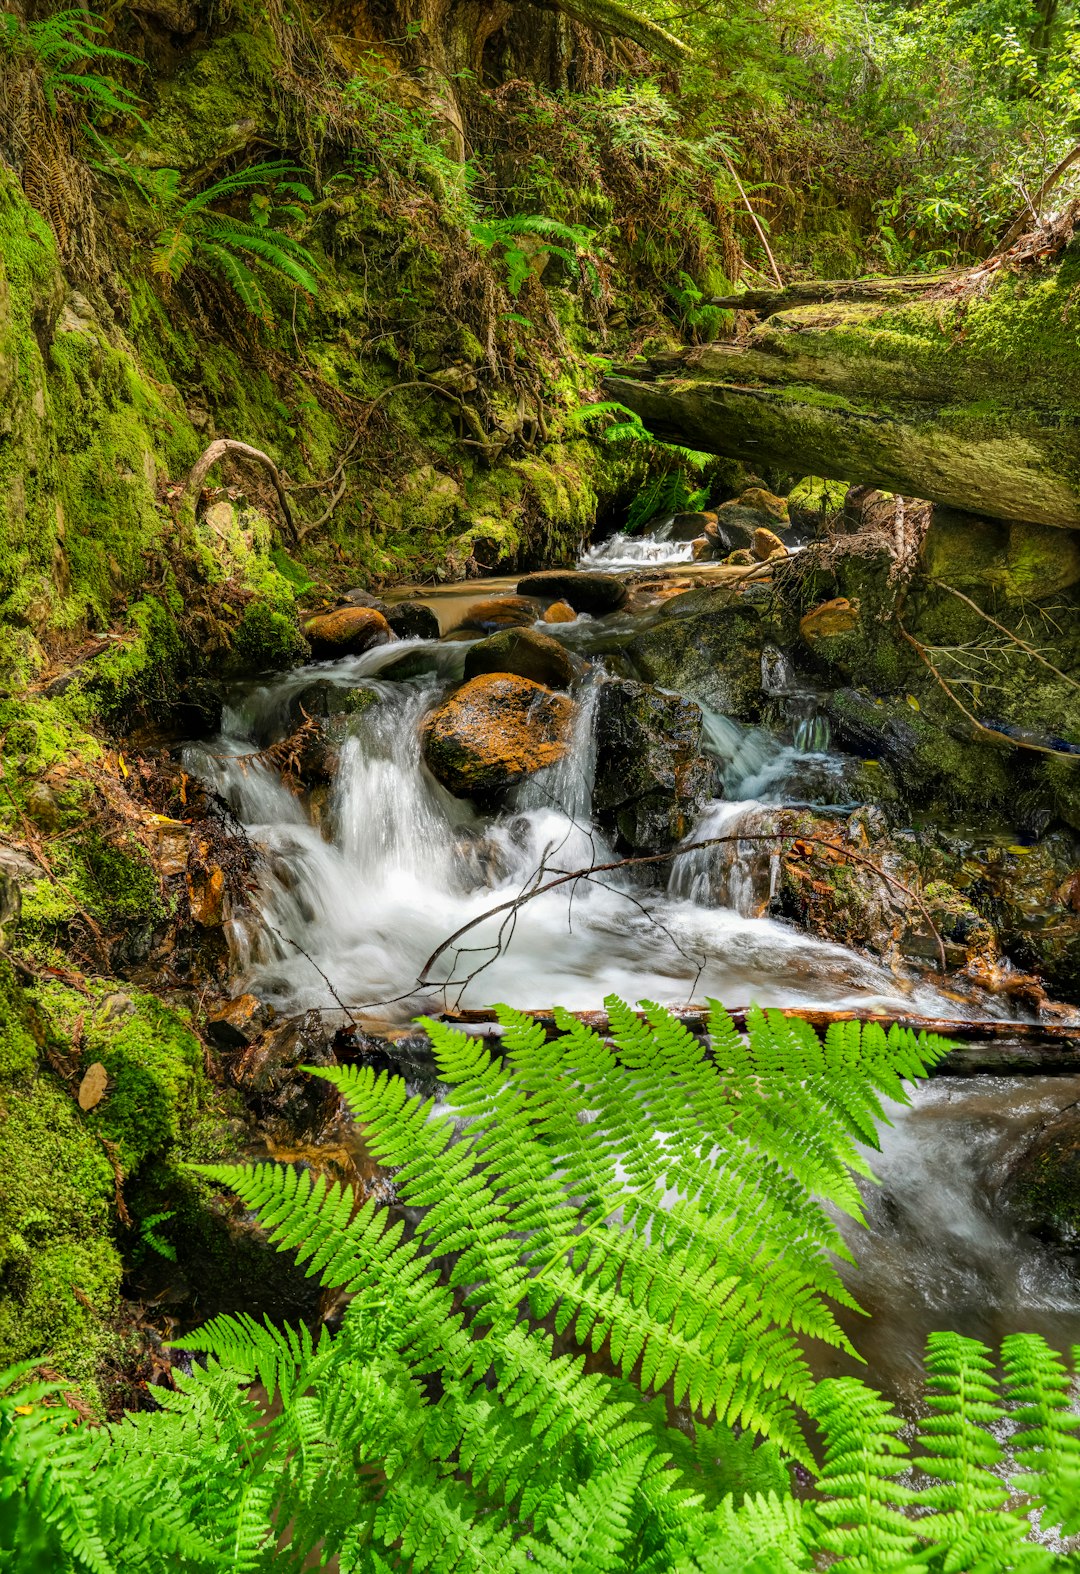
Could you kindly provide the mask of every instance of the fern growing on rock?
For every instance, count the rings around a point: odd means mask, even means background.
[[[894,1029],[837,1024],[823,1037],[777,1013],[752,1013],[746,1040],[716,1006],[706,1045],[666,1012],[649,1005],[643,1018],[611,999],[608,1040],[559,1012],[560,1037],[506,1008],[497,1045],[427,1022],[446,1104],[410,1097],[402,1080],[362,1067],[322,1069],[360,1122],[373,1154],[393,1170],[399,1206],[388,1207],[307,1172],[267,1163],[203,1171],[257,1211],[273,1239],[348,1300],[338,1332],[279,1329],[243,1316],[218,1318],[179,1343],[201,1357],[177,1393],[159,1391],[162,1409],[96,1433],[73,1426],[40,1389],[0,1401],[0,1568],[301,1570],[335,1559],[340,1570],[640,1571],[704,1574],[811,1570],[820,1555],[849,1570],[1043,1570],[1055,1555],[1028,1539],[1030,1502],[1069,1525],[1080,1524],[1080,1458],[1063,1362],[1030,1335],[1006,1340],[1000,1385],[982,1346],[954,1335],[934,1336],[928,1351],[928,1410],[913,1451],[886,1402],[854,1378],[815,1383],[800,1345],[808,1337],[847,1347],[833,1310],[852,1303],[833,1262],[846,1253],[833,1214],[861,1215],[857,1182],[884,1109],[949,1046]],[[794,1499],[788,1479],[793,1461],[820,1476],[818,1497]],[[1009,1484],[1000,1434],[1012,1426],[1016,1481]],[[40,1564],[12,1562],[20,1546],[45,1547]]]

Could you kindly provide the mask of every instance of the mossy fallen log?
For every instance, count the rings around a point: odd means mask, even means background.
[[[1038,257],[1006,266],[929,280],[817,282],[746,295],[743,303],[775,311],[742,342],[700,346],[617,371],[606,380],[606,393],[634,410],[655,436],[766,467],[865,482],[995,518],[1080,528],[1080,346],[1076,318],[1080,308],[1080,235],[1051,262]]]

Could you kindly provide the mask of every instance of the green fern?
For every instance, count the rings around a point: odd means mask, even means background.
[[[152,272],[175,283],[193,266],[215,275],[233,290],[248,311],[272,325],[275,319],[268,292],[268,283],[292,285],[312,296],[318,294],[317,263],[311,252],[281,226],[300,221],[313,194],[301,178],[303,171],[284,160],[270,161],[233,172],[200,191],[186,195],[179,171],[161,168],[138,176],[113,155],[97,168],[134,185],[155,217],[156,236],[151,255]],[[241,218],[221,206],[246,201],[248,218]]]
[[[41,88],[50,113],[57,114],[62,98],[89,108],[136,119],[143,124],[138,113],[139,100],[110,75],[86,69],[91,65],[112,63],[143,68],[138,58],[99,42],[108,33],[102,17],[90,11],[68,8],[36,22],[24,22],[8,11],[0,15],[0,56],[34,65],[41,71]]]
[[[852,1377],[814,1384],[799,1343],[806,1336],[847,1347],[832,1308],[850,1302],[833,1260],[845,1254],[833,1212],[861,1216],[856,1181],[890,1100],[949,1048],[943,1041],[846,1023],[823,1036],[774,1012],[751,1012],[746,1036],[714,1005],[707,1043],[653,1004],[639,1014],[610,999],[608,1039],[557,1011],[558,1038],[526,1015],[501,1007],[498,1043],[426,1022],[449,1107],[410,1097],[402,1080],[354,1066],[316,1072],[339,1088],[377,1158],[392,1169],[400,1207],[390,1209],[307,1172],[267,1163],[204,1170],[258,1212],[272,1239],[349,1300],[335,1335],[221,1316],[179,1342],[202,1359],[153,1412],[90,1431],[26,1368],[0,1378],[0,1570],[291,1572],[335,1562],[340,1571],[546,1571],[550,1574],[804,1574],[824,1566],[876,1574],[932,1569],[941,1574],[1039,1574],[1062,1560],[1029,1536],[1032,1507],[1070,1527],[1080,1523],[1080,1453],[1065,1364],[1033,1335],[1006,1340],[1000,1384],[984,1346],[946,1333],[929,1340],[927,1410],[910,1451],[899,1419],[879,1396]],[[793,1460],[818,1475],[816,1496],[793,1498],[787,1477]],[[804,1429],[812,1420],[821,1434],[820,1467]],[[1015,1480],[1001,1437],[1014,1428]]]
[[[557,257],[571,267],[582,257],[590,277],[596,280],[596,263],[590,250],[596,234],[585,227],[572,225],[541,215],[520,215],[508,218],[470,219],[466,225],[474,242],[486,253],[500,247],[503,264],[507,271],[507,289],[515,299],[529,274],[537,250]],[[533,237],[540,243],[534,251],[519,244],[521,237]]]

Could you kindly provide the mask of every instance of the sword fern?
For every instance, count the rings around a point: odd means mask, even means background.
[[[1031,1505],[1073,1527],[1080,1522],[1080,1456],[1065,1364],[1032,1335],[1005,1340],[1000,1381],[983,1346],[951,1334],[928,1344],[928,1411],[913,1446],[883,1399],[852,1377],[814,1383],[799,1343],[807,1335],[845,1345],[833,1308],[850,1302],[833,1260],[845,1254],[832,1212],[861,1215],[856,1184],[885,1109],[948,1048],[943,1042],[849,1023],[823,1037],[774,1013],[753,1013],[745,1040],[716,1006],[706,1044],[657,1006],[639,1015],[612,999],[608,1040],[561,1012],[557,1039],[525,1015],[503,1008],[499,1042],[483,1042],[436,1022],[426,1022],[446,1103],[410,1097],[401,1079],[356,1067],[317,1071],[339,1089],[377,1159],[393,1170],[398,1206],[390,1208],[306,1172],[273,1164],[210,1168],[328,1288],[348,1297],[338,1332],[281,1329],[243,1317],[219,1317],[178,1343],[201,1357],[176,1394],[160,1390],[161,1410],[92,1434],[39,1387],[0,1397],[0,1568],[285,1571],[335,1564],[341,1571],[543,1571],[547,1574],[791,1574],[825,1566],[856,1571],[1044,1571],[1060,1559],[1028,1536]],[[817,1476],[816,1496],[793,1498],[787,1476],[795,1460]]]

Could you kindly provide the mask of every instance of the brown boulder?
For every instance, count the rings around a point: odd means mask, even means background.
[[[208,1013],[206,1024],[207,1035],[221,1049],[230,1049],[246,1046],[254,1041],[274,1015],[273,1010],[252,994],[246,993],[226,1001]]]
[[[756,559],[763,562],[777,556],[787,555],[787,548],[771,529],[759,528],[753,532],[751,543],[751,552]]]
[[[558,761],[565,754],[571,739],[574,711],[573,701],[523,677],[489,674],[473,678],[435,709],[424,722],[422,741],[424,759],[433,775],[451,792],[462,797],[490,798],[527,776]]]
[[[553,638],[530,628],[502,630],[488,637],[469,649],[465,659],[464,674],[466,681],[481,675],[499,673],[515,675],[554,689],[569,689],[575,675],[573,662],[561,645]]]
[[[535,601],[525,595],[506,595],[506,596],[486,598],[471,605],[455,627],[461,630],[475,630],[488,633],[501,629],[530,626],[538,619],[539,611]]]
[[[348,605],[337,608],[330,612],[313,617],[304,624],[303,631],[311,645],[312,653],[317,659],[328,659],[361,653],[392,640],[394,635],[384,615],[375,608]]]
[[[714,542],[704,535],[692,541],[692,561],[708,561],[714,556]]]
[[[559,601],[551,604],[543,614],[542,621],[551,624],[562,624],[575,621],[577,615],[572,607],[565,601]]]
[[[859,619],[858,609],[845,597],[838,597],[820,604],[805,614],[800,622],[800,632],[804,640],[811,646],[830,639],[853,632],[858,627]]]
[[[601,616],[619,609],[627,600],[627,586],[619,576],[602,572],[571,570],[556,570],[529,574],[518,583],[518,593],[553,600],[565,600],[575,611]]]

